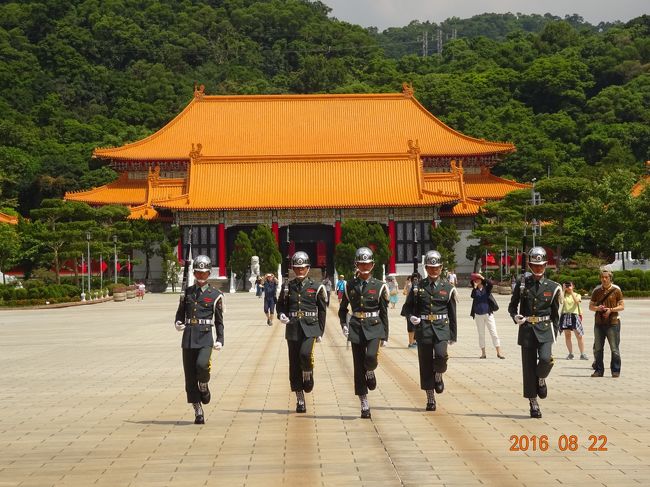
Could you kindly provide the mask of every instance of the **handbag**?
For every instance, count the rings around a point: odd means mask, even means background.
[[[498,304],[492,294],[489,294],[488,299],[488,304],[490,311],[494,313],[495,312],[499,310],[499,308]]]

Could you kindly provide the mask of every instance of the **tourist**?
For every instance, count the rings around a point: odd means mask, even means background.
[[[498,310],[498,306],[492,294],[493,284],[479,273],[471,273],[471,280],[473,288],[471,292],[472,304],[470,315],[475,321],[478,333],[479,346],[481,349],[481,354],[480,359],[486,359],[485,342],[485,328],[487,328],[499,359],[505,359],[505,357],[501,352],[500,341],[497,332],[494,312]]]
[[[579,293],[575,292],[573,282],[567,281],[563,283],[563,303],[559,328],[561,333],[566,332],[564,334],[566,346],[569,353],[566,358],[571,361],[574,357],[572,344],[571,331],[575,334],[580,354],[580,360],[588,360],[588,357],[584,351],[584,333],[582,312],[580,307],[581,297]]]
[[[621,368],[620,341],[620,324],[619,313],[624,310],[624,303],[622,291],[617,285],[613,284],[613,273],[607,269],[601,269],[600,274],[600,284],[592,292],[589,309],[595,312],[594,339],[594,349],[595,370],[591,377],[602,377],[604,373],[604,343],[607,338],[611,353],[610,366],[612,378],[619,377]]]
[[[261,286],[264,299],[263,309],[267,319],[267,325],[271,326],[277,300],[277,288],[278,282],[273,273],[267,273]]]

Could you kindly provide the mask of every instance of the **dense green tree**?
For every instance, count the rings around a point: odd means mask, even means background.
[[[5,272],[10,269],[17,263],[20,250],[20,236],[17,231],[15,226],[4,223],[0,223],[0,240],[2,244],[0,247],[0,270],[3,274],[3,284],[6,284]]]
[[[229,260],[228,267],[236,274],[237,278],[243,281],[249,268],[252,256],[255,255],[249,236],[243,231],[239,231],[235,239],[233,252],[231,254]]]
[[[443,224],[436,226],[431,225],[430,234],[430,240],[433,248],[439,251],[443,259],[443,264],[446,269],[454,269],[456,265],[456,258],[454,248],[456,244],[460,239],[459,233],[455,225],[443,223]]]
[[[350,219],[343,222],[341,226],[342,231],[341,242],[336,246],[335,255],[336,270],[340,274],[342,273],[347,276],[353,276],[355,267],[354,259],[356,250],[360,247],[368,247],[373,250],[375,265],[373,271],[374,276],[381,279],[383,272],[383,267],[387,264],[390,254],[389,239],[383,227],[376,223],[370,223],[356,219]]]
[[[260,269],[262,273],[276,273],[279,266],[282,260],[274,234],[267,225],[258,225],[251,234],[251,244],[255,253],[260,258]]]

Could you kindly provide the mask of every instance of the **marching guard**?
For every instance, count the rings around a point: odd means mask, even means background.
[[[368,390],[376,389],[376,381],[375,370],[378,364],[378,352],[381,340],[388,340],[389,329],[388,316],[388,305],[389,297],[386,284],[371,275],[374,265],[373,251],[366,247],[361,247],[355,252],[356,277],[345,284],[338,314],[343,332],[348,338],[352,345],[354,372],[355,395],[359,396],[361,408],[361,418],[371,419],[371,414],[367,396]],[[351,306],[351,314],[347,311]]]
[[[529,252],[529,267],[532,274],[524,275],[514,288],[508,310],[514,322],[519,325],[518,340],[522,352],[523,396],[529,399],[531,418],[541,418],[542,414],[536,397],[543,399],[547,397],[547,386],[545,381],[553,366],[552,348],[558,326],[561,295],[560,284],[544,277],[547,262],[546,251],[541,247],[533,247]]]
[[[421,390],[425,390],[427,398],[426,411],[436,411],[435,393],[441,394],[444,390],[443,374],[447,371],[448,354],[447,349],[449,344],[455,343],[457,339],[456,288],[441,276],[442,266],[442,258],[440,253],[434,249],[425,253],[424,264],[427,277],[419,282],[414,274],[412,286],[402,310],[401,314],[408,317],[409,321],[415,326],[415,338],[417,343]]]
[[[205,255],[198,255],[194,261],[194,270],[195,284],[187,288],[176,313],[175,328],[182,333],[182,352],[187,402],[192,404],[195,414],[195,424],[205,424],[202,405],[210,402],[211,396],[208,384],[210,377],[212,349],[219,350],[223,347],[224,339],[223,310],[223,293],[209,285],[208,280],[211,269],[211,259]]]
[[[310,268],[310,258],[305,252],[299,251],[291,257],[291,265],[296,277],[283,285],[277,304],[277,309],[279,320],[286,325],[285,336],[287,341],[289,358],[289,377],[291,389],[296,395],[296,413],[306,413],[305,393],[312,392],[314,385],[314,378],[313,373],[314,363],[313,350],[316,339],[322,336],[325,329],[327,305],[327,297],[325,287],[307,276]]]

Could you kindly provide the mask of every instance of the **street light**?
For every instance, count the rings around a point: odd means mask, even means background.
[[[81,257],[81,282],[82,286],[81,301],[85,301],[85,281],[83,276],[84,262],[84,257],[82,252]]]
[[[118,238],[117,235],[113,235],[112,237],[114,244],[114,283],[117,284],[117,242]]]
[[[91,285],[91,268],[90,247],[90,242],[91,236],[90,232],[86,232],[87,246],[87,252],[88,274],[88,287],[87,285],[88,292],[90,295]]]

